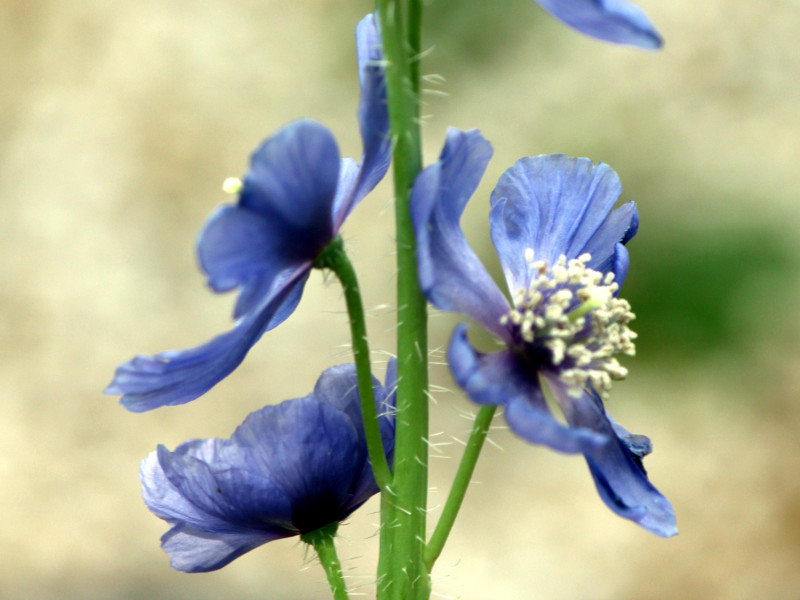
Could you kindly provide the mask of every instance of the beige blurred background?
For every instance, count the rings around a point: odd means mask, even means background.
[[[800,1],[640,0],[667,41],[658,54],[600,44],[564,29],[530,1],[430,0],[425,34],[427,84],[426,159],[435,160],[448,125],[480,129],[495,145],[495,157],[464,223],[470,239],[497,273],[486,222],[488,195],[499,174],[521,156],[560,151],[609,163],[621,175],[625,199],[637,200],[642,221],[625,292],[634,305],[641,342],[628,381],[615,386],[609,409],[627,428],[650,435],[657,451],[646,461],[652,480],[675,504],[681,535],[671,540],[656,539],[609,512],[596,495],[583,460],[528,446],[504,432],[499,418],[451,540],[435,571],[436,598],[557,600],[800,599],[800,202]],[[266,136],[294,118],[313,117],[334,130],[344,155],[360,156],[353,29],[370,2],[244,0],[221,2],[4,0],[0,6],[0,203],[0,599],[296,599],[328,598],[323,573],[296,540],[273,542],[211,575],[173,573],[157,541],[167,527],[147,511],[139,497],[138,462],[160,442],[172,447],[192,437],[227,436],[247,413],[265,404],[307,394],[323,368],[349,360],[343,302],[336,286],[313,274],[297,314],[257,345],[242,367],[204,398],[186,406],[134,416],[100,393],[118,364],[139,352],[191,347],[228,328],[232,299],[207,292],[193,256],[194,238],[209,212],[227,199],[219,187],[225,177],[244,173],[250,151]],[[343,232],[363,280],[377,365],[393,347],[390,187],[384,183],[350,218]],[[432,458],[432,508],[442,502],[469,426],[470,403],[453,389],[446,368],[437,364],[433,434],[442,455]],[[353,591],[372,597],[377,517],[373,501],[342,527],[341,552]],[[432,347],[443,347],[455,320],[439,315],[432,322]]]

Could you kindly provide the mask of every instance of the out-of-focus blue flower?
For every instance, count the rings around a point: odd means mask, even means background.
[[[492,239],[506,278],[512,300],[510,305],[468,244],[458,222],[466,204],[477,187],[491,155],[491,146],[478,132],[449,131],[440,160],[419,174],[412,192],[412,212],[418,243],[418,263],[421,286],[430,302],[440,309],[469,316],[498,338],[506,347],[495,353],[480,353],[469,343],[463,323],[455,330],[447,356],[455,380],[476,403],[505,406],[505,417],[512,431],[527,440],[563,452],[584,454],[602,499],[618,514],[659,535],[668,537],[676,533],[674,512],[669,502],[648,482],[641,458],[652,450],[648,438],[631,434],[608,418],[601,398],[607,394],[612,380],[624,377],[626,372],[613,355],[632,354],[634,333],[627,326],[633,315],[628,304],[616,294],[628,271],[629,258],[624,244],[635,235],[639,223],[635,205],[631,202],[611,211],[621,192],[619,177],[606,165],[559,155],[524,158],[504,173],[491,196],[490,226]],[[563,426],[549,410],[542,385],[549,387],[568,423]]]
[[[536,0],[536,2],[558,19],[582,33],[605,41],[636,46],[647,49],[659,49],[664,42],[644,12],[638,7],[624,0]]]
[[[200,264],[207,275],[210,288],[219,293],[239,289],[234,315],[236,328],[199,347],[182,351],[169,351],[153,356],[139,356],[120,366],[105,393],[122,396],[121,403],[130,411],[141,412],[162,406],[184,404],[202,395],[236,368],[263,333],[279,325],[295,310],[314,262],[322,250],[335,238],[344,220],[365,195],[374,188],[387,171],[390,161],[389,127],[381,40],[374,15],[361,20],[356,32],[361,96],[358,118],[365,151],[360,164],[350,158],[341,159],[334,136],[322,125],[308,120],[295,121],[264,142],[252,155],[250,170],[243,180],[238,203],[220,207],[203,227],[197,246]]]
[[[304,534],[344,519],[378,491],[367,455],[355,369],[353,365],[341,365],[327,370],[321,375],[313,392],[308,396],[265,407],[249,415],[229,439],[208,439],[185,442],[172,453],[161,445],[142,462],[140,473],[144,499],[149,509],[172,527],[160,540],[175,570],[187,572],[203,572],[218,569],[245,553],[269,541]],[[396,363],[390,361],[385,386],[373,379],[377,411],[384,448],[391,465],[394,440],[394,392],[396,384]]]

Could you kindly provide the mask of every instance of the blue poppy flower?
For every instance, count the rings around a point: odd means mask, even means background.
[[[367,455],[355,369],[353,365],[341,365],[324,371],[310,395],[263,408],[249,415],[229,439],[206,439],[186,442],[171,452],[161,445],[142,462],[140,473],[145,503],[154,514],[169,523],[170,529],[161,539],[161,545],[168,554],[173,568],[185,572],[204,572],[219,569],[243,554],[269,541],[309,533],[326,525],[342,521],[378,491]],[[394,392],[396,384],[396,362],[390,361],[384,387],[374,378],[373,383],[383,445],[391,465],[394,440]]]
[[[295,310],[317,256],[333,241],[347,216],[366,194],[373,189],[387,172],[390,161],[389,127],[381,41],[374,15],[363,19],[356,30],[361,97],[358,118],[365,151],[360,164],[349,158],[341,159],[334,136],[323,126],[310,120],[295,121],[264,142],[251,156],[251,168],[243,180],[238,202],[218,209],[203,227],[197,246],[199,261],[213,291],[220,293],[239,289],[234,315],[237,320],[234,329],[199,347],[181,351],[169,351],[153,356],[138,356],[119,367],[105,393],[123,396],[121,402],[129,411],[142,412],[162,406],[184,404],[202,395],[234,370],[263,334],[283,322]]]
[[[636,46],[647,49],[659,49],[663,44],[662,39],[644,12],[638,7],[624,0],[536,0],[537,3],[559,20],[586,35],[611,42]]]
[[[490,232],[509,287],[511,303],[504,296],[468,244],[458,222],[466,204],[477,187],[492,153],[491,145],[477,132],[449,131],[440,160],[420,173],[412,190],[411,208],[418,244],[418,266],[421,286],[429,301],[439,309],[465,314],[493,334],[505,347],[496,353],[481,353],[468,342],[465,324],[456,328],[448,350],[448,361],[455,380],[476,403],[503,406],[509,427],[523,439],[567,453],[584,453],[602,499],[618,514],[659,535],[668,537],[676,533],[674,512],[668,501],[649,483],[641,460],[651,449],[648,438],[631,434],[608,418],[603,403],[612,381],[627,374],[614,355],[633,353],[634,334],[627,325],[633,317],[628,303],[616,295],[628,271],[629,258],[624,244],[636,234],[639,216],[632,201],[612,211],[621,191],[619,177],[606,165],[559,155],[524,158],[504,173],[491,195]],[[560,424],[548,407],[543,387],[548,387],[563,412],[567,425]]]

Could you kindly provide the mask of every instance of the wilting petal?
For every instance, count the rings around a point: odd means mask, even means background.
[[[298,241],[298,245],[313,242],[307,251],[312,256],[329,242],[333,235],[331,211],[338,183],[340,163],[338,147],[332,134],[321,124],[308,120],[300,120],[287,125],[263,143],[251,156],[251,168],[244,180],[239,202],[241,206],[262,214],[266,218],[282,224],[286,231],[299,231],[303,239]]]
[[[508,334],[498,321],[509,309],[507,301],[467,242],[459,223],[462,214],[467,202],[475,190],[491,156],[491,146],[477,131],[465,132],[452,129],[448,132],[446,143],[438,162],[425,169],[415,180],[411,196],[411,212],[416,234],[419,278],[422,289],[429,301],[439,309],[463,314],[470,317],[503,339]]]
[[[589,429],[609,437],[610,443],[593,449],[584,450],[584,454],[601,498],[616,514],[633,521],[654,534],[664,537],[669,537],[677,534],[674,511],[670,503],[649,481],[642,465],[643,452],[650,446],[632,445],[632,438],[620,439],[617,430],[608,419],[599,396],[589,391],[578,398],[568,395],[566,386],[555,378],[548,377],[548,382],[556,395],[570,425]]]
[[[662,46],[662,39],[644,12],[636,6],[624,0],[535,0],[544,8],[561,21],[585,34],[605,41],[636,46],[647,49],[656,49]]]
[[[595,448],[608,442],[608,436],[581,428],[569,428],[559,423],[549,410],[536,372],[522,369],[517,358],[511,351],[506,350],[491,354],[478,353],[470,344],[466,336],[466,325],[460,325],[454,332],[448,352],[448,361],[455,381],[468,395],[472,400],[481,404],[500,405],[505,406],[505,417],[512,430],[529,442],[545,445],[560,452],[575,453]]]
[[[281,321],[277,317],[286,317],[286,304],[299,297],[300,290],[308,277],[308,271],[298,270],[285,280],[284,284],[260,310],[252,313],[238,321],[234,329],[215,338],[206,344],[189,350],[165,352],[151,357],[139,356],[118,367],[112,383],[103,391],[108,394],[122,395],[121,402],[125,408],[133,412],[142,412],[163,406],[184,404],[201,396],[233,371],[242,361],[252,346],[256,343],[263,333]]]
[[[534,260],[546,260],[552,265],[562,254],[569,258],[575,258],[602,226],[609,212],[619,197],[621,188],[617,174],[604,164],[593,165],[589,159],[568,157],[563,155],[547,155],[521,159],[501,176],[491,198],[492,206],[505,202],[502,219],[496,217],[492,222],[492,236],[502,264],[514,273],[514,281],[522,277],[519,266],[515,266],[527,248],[532,248]]]

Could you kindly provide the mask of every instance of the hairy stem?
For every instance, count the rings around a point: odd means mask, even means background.
[[[339,559],[334,544],[334,536],[338,527],[338,523],[333,523],[301,536],[302,541],[313,546],[325,571],[333,596],[335,600],[349,600]]]
[[[376,483],[381,490],[385,490],[391,479],[391,473],[386,457],[381,436],[375,402],[364,311],[355,271],[345,252],[341,238],[338,235],[320,255],[315,263],[316,268],[327,268],[334,272],[341,284],[344,292],[349,319],[354,357],[356,368],[359,394],[368,453]]]
[[[430,570],[440,554],[451,531],[467,490],[496,409],[495,405],[483,405],[474,421],[470,436],[440,518],[424,552],[424,561],[427,569]]]
[[[387,97],[393,146],[393,153],[398,282],[397,300],[398,346],[398,379],[394,470],[390,496],[386,499],[381,531],[381,559],[379,563],[379,599],[414,600],[429,598],[430,580],[422,559],[426,529],[428,434],[427,324],[426,303],[418,285],[414,232],[410,214],[410,190],[422,164],[421,142],[419,124],[418,69],[411,66],[418,58],[413,47],[420,45],[421,6],[418,1],[378,0],[377,4],[386,61]]]

